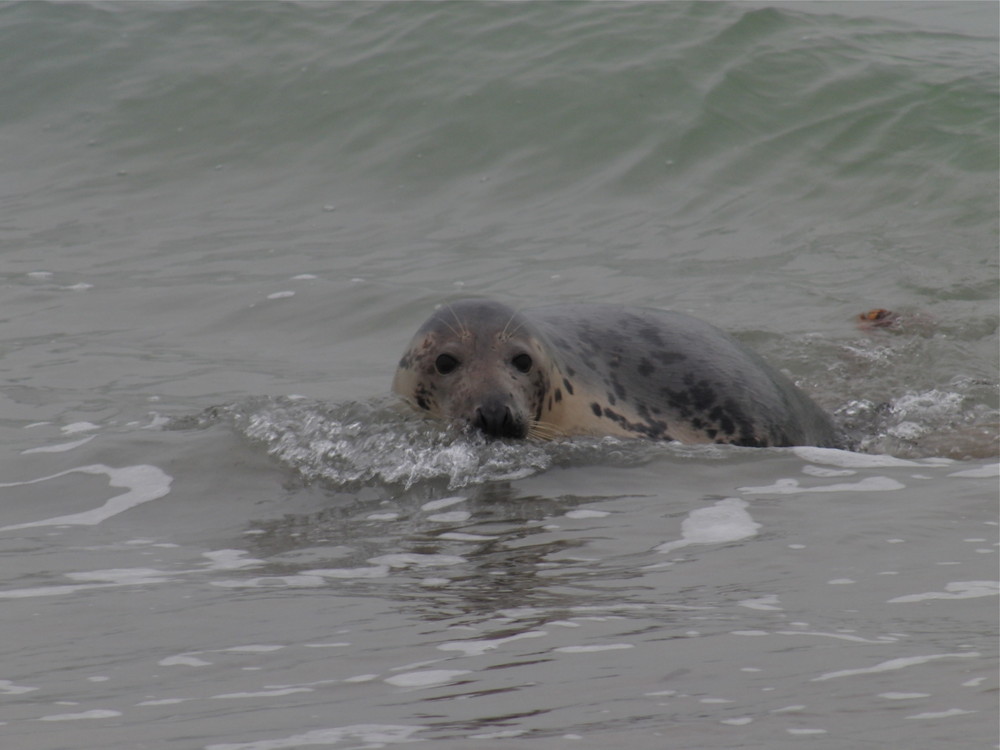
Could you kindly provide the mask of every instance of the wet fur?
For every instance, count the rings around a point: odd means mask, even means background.
[[[613,435],[698,443],[711,442],[755,446],[807,445],[838,446],[839,438],[827,415],[790,381],[755,354],[718,329],[687,315],[659,310],[608,305],[558,305],[517,310],[490,300],[464,300],[443,306],[421,326],[399,364],[392,388],[419,411],[460,423],[473,423],[475,411],[482,403],[504,403],[528,438],[547,439],[565,435]],[[450,353],[462,364],[447,376],[437,372],[434,361],[442,353]],[[519,373],[510,362],[520,352],[532,357],[530,372]]]

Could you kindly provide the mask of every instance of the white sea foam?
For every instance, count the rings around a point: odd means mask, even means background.
[[[655,551],[665,553],[693,544],[718,544],[736,541],[754,536],[760,527],[752,518],[746,510],[748,505],[745,501],[735,498],[729,498],[718,502],[712,506],[693,510],[682,523],[682,539],[664,543],[656,547]]]
[[[40,688],[35,687],[19,686],[9,680],[0,680],[0,695],[16,695],[36,691]]]
[[[113,718],[122,716],[121,711],[106,709],[95,709],[77,713],[56,714],[40,717],[39,721],[68,721],[88,719],[94,719]]]
[[[456,555],[440,554],[398,553],[369,558],[368,562],[377,565],[384,565],[393,568],[448,566],[466,562],[465,558]]]
[[[167,572],[155,569],[143,568],[124,568],[122,569],[115,569],[88,571],[78,571],[65,573],[66,577],[72,580],[108,582],[126,585],[137,583],[145,583],[155,579],[165,580],[171,575]]]
[[[427,517],[429,521],[441,523],[450,523],[461,522],[469,519],[472,514],[467,511],[452,511],[443,513],[432,514]]]
[[[84,421],[67,424],[59,429],[65,434],[73,434],[79,432],[86,432],[100,429],[100,426],[90,422]]]
[[[858,482],[804,487],[800,485],[799,480],[793,478],[779,479],[773,485],[762,486],[740,487],[738,491],[748,494],[789,494],[835,492],[858,492],[891,491],[904,489],[905,485],[892,478],[879,476],[865,478]]]
[[[888,600],[889,603],[899,603],[920,602],[937,599],[962,599],[1000,595],[1000,582],[994,581],[959,581],[946,584],[944,592],[929,592],[900,596]]]
[[[197,657],[195,654],[202,652],[195,652],[190,654],[180,654],[162,659],[157,663],[161,666],[191,666],[195,667],[204,666],[209,666],[213,663]]]
[[[989,464],[972,469],[967,469],[949,473],[948,476],[955,477],[986,478],[990,478],[1000,476],[1000,464]]]
[[[438,535],[436,538],[444,540],[461,541],[475,542],[495,540],[500,537],[493,535],[474,534],[458,532],[446,532]]]
[[[468,498],[464,496],[451,496],[427,502],[421,506],[421,510],[428,512],[436,511],[468,500]]]
[[[824,477],[847,476],[855,475],[857,471],[853,469],[841,469],[818,466],[808,464],[802,467],[802,473],[813,476]]]
[[[426,687],[444,684],[450,682],[463,675],[470,674],[470,670],[422,670],[394,675],[386,678],[385,682],[398,687]]]
[[[753,599],[747,599],[739,601],[738,604],[751,609],[760,610],[780,611],[782,608],[779,604],[779,597],[776,595],[769,595]]]
[[[388,565],[373,566],[354,568],[324,569],[315,569],[302,572],[298,577],[306,577],[331,578],[344,579],[361,578],[368,579],[389,577],[390,569]]]
[[[288,687],[284,688],[249,692],[243,692],[220,694],[209,696],[213,699],[238,699],[268,697],[279,697],[296,693],[313,692],[313,688],[303,687]]]
[[[955,463],[947,459],[930,459],[922,461],[904,459],[886,455],[858,453],[837,449],[806,446],[798,446],[790,449],[794,454],[811,463],[853,469],[885,468],[892,467],[914,467]]]
[[[83,445],[93,440],[95,436],[92,435],[87,437],[65,443],[42,446],[28,449],[22,451],[22,455],[45,453],[56,453],[67,452]]]
[[[564,653],[592,653],[615,650],[622,650],[634,648],[636,644],[624,643],[612,643],[610,644],[598,644],[556,647],[553,651]]]
[[[885,692],[887,693],[881,693],[877,696],[889,700],[910,700],[926,698],[930,697],[930,694],[924,693]]]
[[[458,651],[467,656],[479,655],[513,641],[543,637],[547,635],[547,631],[528,631],[503,638],[478,640],[453,641],[440,644],[437,648],[443,651]]]
[[[397,512],[379,512],[377,513],[373,513],[366,516],[366,520],[381,521],[389,521],[398,519],[401,515]]]
[[[100,507],[87,511],[1,527],[0,532],[42,526],[75,525],[96,525],[107,519],[139,505],[169,494],[172,477],[153,465],[139,465],[117,468],[97,464],[74,468],[48,476],[26,481],[0,484],[0,488],[34,484],[77,473],[108,476],[108,485],[115,488],[125,488],[126,492],[109,499]]]
[[[907,667],[925,664],[936,660],[958,658],[980,658],[982,654],[975,652],[964,652],[962,653],[938,654],[910,657],[906,657],[888,660],[871,667],[841,670],[825,673],[811,679],[812,682],[823,681],[848,676],[853,676],[899,670]]]
[[[946,710],[934,712],[926,712],[905,717],[908,719],[939,719],[976,713],[976,711],[956,708],[952,708]]]
[[[359,724],[333,728],[312,730],[304,733],[277,739],[255,741],[243,743],[228,743],[207,745],[203,750],[285,750],[310,746],[336,745],[346,741],[365,743],[365,747],[380,747],[390,744],[400,744],[420,741],[410,736],[424,728],[420,726],[369,724]]]
[[[898,642],[899,638],[891,636],[880,636],[874,639],[865,638],[860,636],[842,633],[836,633],[813,631],[796,631],[785,630],[774,632],[778,635],[799,635],[830,638],[852,642],[874,644]]]
[[[609,511],[605,511],[586,509],[575,509],[568,512],[564,515],[568,518],[576,519],[601,518],[610,515]]]

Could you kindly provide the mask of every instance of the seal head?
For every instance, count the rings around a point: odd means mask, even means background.
[[[418,410],[441,418],[465,423],[492,437],[512,438],[547,437],[539,423],[550,381],[551,365],[544,346],[527,319],[506,305],[486,300],[464,300],[441,306],[418,330],[399,364],[392,388]]]

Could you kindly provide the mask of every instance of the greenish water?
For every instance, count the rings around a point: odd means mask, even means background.
[[[750,3],[20,3],[0,5],[0,294],[0,555],[5,573],[0,591],[0,745],[22,748],[276,748],[432,741],[435,747],[769,748],[808,740],[815,748],[995,746],[998,238],[998,5],[984,2]],[[395,364],[414,330],[439,302],[479,294],[517,305],[598,300],[682,310],[732,331],[793,377],[854,434],[862,453],[718,449],[594,440],[545,445],[477,444],[408,420],[385,401]],[[898,329],[859,330],[857,315],[878,306],[900,313]]]

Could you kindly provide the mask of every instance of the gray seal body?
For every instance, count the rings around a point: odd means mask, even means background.
[[[793,383],[754,352],[714,326],[685,314],[648,308],[595,304],[555,305],[516,310],[496,301],[472,299],[443,305],[420,327],[399,364],[392,389],[419,411],[474,426],[490,436],[551,438],[562,435],[611,435],[697,443],[728,443],[752,447],[802,445],[837,447],[842,443],[828,415]]]

